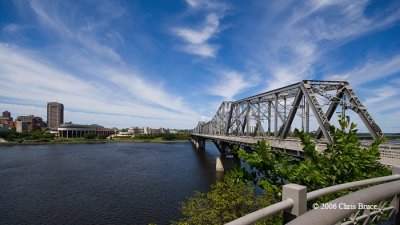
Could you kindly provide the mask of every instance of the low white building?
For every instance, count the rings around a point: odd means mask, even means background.
[[[58,129],[58,137],[63,138],[71,138],[82,137],[86,134],[89,133],[95,133],[100,137],[107,137],[115,133],[114,129],[105,128],[96,124],[89,125],[69,124],[61,124]]]

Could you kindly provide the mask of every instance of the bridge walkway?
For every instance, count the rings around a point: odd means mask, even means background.
[[[205,139],[233,144],[243,147],[252,147],[252,145],[256,144],[259,140],[263,139],[267,141],[273,149],[279,149],[283,151],[289,155],[302,157],[304,154],[303,147],[299,138],[287,138],[283,140],[271,136],[267,137],[239,136],[234,136],[212,135],[204,134],[192,133],[192,136],[194,136]],[[396,166],[400,166],[400,143],[384,143],[380,145],[381,158],[380,162],[385,165]],[[327,144],[323,140],[316,142],[316,151],[322,151],[327,148]],[[372,143],[372,141],[366,140],[361,140],[362,145],[366,147]]]

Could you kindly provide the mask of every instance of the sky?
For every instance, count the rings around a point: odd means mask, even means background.
[[[125,0],[87,0],[73,1],[51,0],[0,0],[0,111],[9,110],[14,117],[32,114],[46,118],[46,102],[55,101],[65,104],[64,120],[82,124],[98,124],[108,127],[122,128],[140,126],[191,129],[197,125],[198,121],[211,119],[222,101],[239,99],[298,82],[304,79],[335,80],[348,80],[372,116],[384,132],[400,132],[400,2],[396,0],[359,0],[355,1],[335,0],[271,0],[267,1],[251,0],[244,1],[178,0]]]

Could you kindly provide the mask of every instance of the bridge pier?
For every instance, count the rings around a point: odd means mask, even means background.
[[[222,161],[221,162],[221,157],[217,157],[216,160],[216,171],[221,172],[225,171],[224,170],[224,167]]]
[[[223,175],[224,171],[228,171],[233,168],[237,166],[238,167],[240,167],[241,161],[238,157],[226,158],[226,157],[222,155],[216,158],[216,171],[218,175],[222,173]]]
[[[232,150],[233,146],[233,145],[227,142],[217,140],[213,140],[214,145],[215,145],[221,154],[222,155],[226,155],[227,153],[231,153],[233,149]]]
[[[205,148],[205,140],[203,139],[198,137],[194,137],[192,136],[190,140],[196,149],[197,150],[204,150]]]

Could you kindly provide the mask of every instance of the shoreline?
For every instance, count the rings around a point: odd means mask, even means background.
[[[86,141],[84,140],[80,141],[76,140],[78,141],[69,141],[49,142],[0,142],[0,147],[2,146],[23,145],[41,145],[62,144],[96,144],[117,143],[157,143],[161,144],[176,143],[180,143],[189,142],[189,140],[181,140],[163,141],[159,141],[149,140],[151,141],[143,140],[106,140]]]

